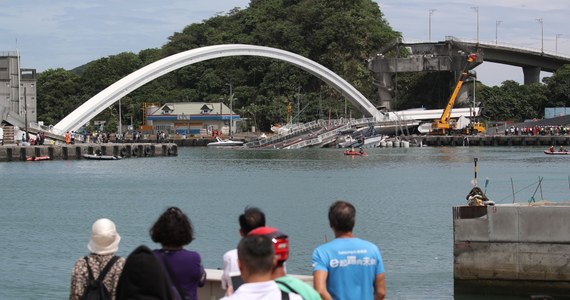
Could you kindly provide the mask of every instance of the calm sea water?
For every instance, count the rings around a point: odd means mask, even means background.
[[[115,221],[122,239],[118,254],[125,256],[141,243],[158,248],[148,237],[148,229],[167,206],[179,206],[189,215],[195,227],[196,240],[187,247],[201,253],[206,268],[222,268],[222,254],[237,244],[239,238],[237,218],[247,205],[258,206],[266,212],[269,225],[279,228],[290,235],[292,254],[288,263],[288,273],[311,274],[310,260],[313,248],[334,236],[328,227],[327,208],[334,200],[343,199],[353,202],[357,209],[356,235],[379,245],[385,261],[388,299],[453,299],[452,205],[464,204],[474,176],[473,159],[478,157],[478,179],[481,187],[488,176],[487,196],[499,203],[511,203],[511,178],[517,191],[516,197],[519,202],[526,202],[534,193],[539,176],[543,177],[542,198],[554,201],[564,201],[570,198],[568,178],[569,158],[544,156],[541,148],[464,147],[452,148],[368,149],[368,157],[344,157],[340,149],[276,150],[239,150],[196,148],[180,148],[179,156],[115,161],[60,161],[0,163],[0,240],[3,248],[0,254],[0,299],[65,299],[68,295],[71,268],[77,259],[86,254],[91,224],[98,218],[107,217]],[[538,190],[534,197],[539,201],[542,195]]]

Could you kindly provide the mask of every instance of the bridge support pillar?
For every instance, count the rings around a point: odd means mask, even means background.
[[[377,86],[379,95],[380,102],[380,106],[384,107],[388,110],[391,110],[393,98],[392,97],[393,82],[392,81],[392,73],[377,73],[375,77],[376,77],[375,84]]]
[[[523,67],[524,80],[524,84],[527,85],[540,82],[540,74],[541,68],[539,67]]]

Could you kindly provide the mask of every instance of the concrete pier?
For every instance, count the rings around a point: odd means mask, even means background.
[[[415,139],[422,142],[423,145],[430,146],[549,146],[566,146],[570,145],[570,136],[566,135],[552,135],[538,136],[516,135],[451,135],[449,136],[420,136],[413,139]]]
[[[534,295],[548,295],[557,299],[570,297],[570,223],[567,218],[570,214],[570,203],[547,204],[543,203],[532,204],[508,204],[482,207],[468,206],[453,207],[454,249],[454,284],[455,294],[478,293],[502,294],[527,296]]]
[[[33,157],[48,156],[53,160],[76,160],[83,159],[82,155],[87,154],[92,154],[100,152],[103,155],[111,155],[125,157],[145,157],[168,156],[177,156],[178,150],[178,146],[173,143],[162,144],[142,143],[115,143],[93,144],[85,143],[87,144],[59,145],[25,146],[8,145],[0,146],[0,162],[21,161],[26,161],[27,157]]]

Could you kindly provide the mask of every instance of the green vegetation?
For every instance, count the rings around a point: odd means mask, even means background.
[[[85,101],[121,78],[144,66],[167,56],[187,50],[210,45],[236,43],[260,45],[278,48],[302,55],[327,67],[355,86],[363,95],[376,103],[377,99],[372,73],[368,71],[365,61],[370,55],[401,35],[389,26],[376,2],[369,0],[252,0],[248,9],[235,8],[225,15],[217,15],[201,23],[190,25],[169,37],[169,42],[159,49],[147,49],[137,53],[123,53],[99,59],[73,70],[53,69],[41,73],[38,77],[38,119],[50,124],[55,124]],[[228,102],[230,83],[235,95],[234,110],[262,130],[268,130],[273,123],[286,121],[288,103],[294,107],[294,115],[301,110],[295,121],[305,122],[330,116],[336,118],[345,116],[345,99],[319,79],[296,67],[280,61],[256,57],[229,57],[194,64],[165,75],[132,92],[121,100],[123,124],[132,122],[136,126],[142,123],[143,102],[181,102],[185,101]],[[541,117],[544,106],[570,106],[569,86],[570,68],[564,68],[545,81],[545,85],[523,86],[507,81],[499,87],[478,86],[477,98],[486,108],[485,118],[490,120],[507,119],[520,120],[533,117]],[[429,108],[444,107],[450,92],[449,83],[451,75],[415,74],[399,74],[395,108],[402,109],[423,106]],[[94,119],[116,124],[118,107],[117,102]],[[362,114],[349,105],[348,112],[354,118]]]

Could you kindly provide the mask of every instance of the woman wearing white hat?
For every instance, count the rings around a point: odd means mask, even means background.
[[[117,284],[126,259],[113,255],[117,252],[120,240],[120,236],[117,232],[115,224],[109,219],[103,218],[96,220],[92,226],[92,232],[90,240],[87,246],[90,252],[90,254],[77,260],[74,266],[71,279],[70,300],[79,300],[84,294],[91,274],[93,279],[98,279],[99,275],[107,268],[107,272],[102,281],[112,298],[115,299],[115,292]]]

